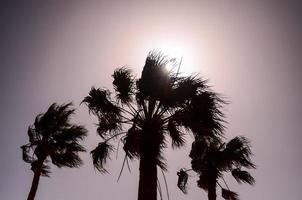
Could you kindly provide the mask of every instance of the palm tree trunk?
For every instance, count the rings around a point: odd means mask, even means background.
[[[216,179],[212,180],[211,180],[209,184],[208,193],[208,200],[216,200],[217,195],[216,194]]]
[[[34,175],[31,187],[27,200],[34,200],[38,186],[41,173],[44,160],[39,161],[38,159],[37,164],[37,166],[35,170],[34,171]]]
[[[140,159],[140,166],[139,170],[140,170],[139,180],[138,199],[139,200],[156,200],[157,198],[157,167],[155,159],[150,158],[146,156],[142,156]]]

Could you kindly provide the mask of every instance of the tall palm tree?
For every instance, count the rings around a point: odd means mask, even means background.
[[[237,136],[227,143],[223,143],[219,140],[215,140],[204,137],[199,137],[193,142],[191,151],[190,153],[192,169],[199,175],[199,179],[197,182],[198,186],[208,192],[208,200],[216,200],[216,189],[217,185],[222,188],[222,197],[227,200],[238,200],[238,194],[230,190],[223,177],[224,173],[230,172],[238,183],[246,183],[251,185],[255,184],[255,180],[249,172],[244,170],[244,168],[250,169],[255,167],[251,160],[251,154],[250,143],[248,139],[242,136]],[[179,188],[185,193],[186,191],[186,184],[188,175],[187,170],[181,169],[178,173],[179,178],[178,183]],[[226,186],[225,189],[219,182],[220,178]]]
[[[34,173],[34,175],[31,188],[27,200],[33,200],[34,198],[38,187],[40,176],[49,176],[50,170],[49,172],[50,167],[48,163],[50,161],[58,167],[79,167],[82,163],[82,161],[77,153],[86,151],[83,146],[79,144],[79,141],[84,139],[88,131],[83,126],[75,125],[70,122],[70,117],[74,112],[75,110],[70,108],[71,104],[58,105],[54,103],[48,109],[46,113],[37,116],[33,125],[29,126],[28,131],[29,143],[20,147],[23,152],[23,160],[26,162],[31,164],[31,168]]]
[[[115,98],[111,97],[111,92],[106,89],[100,89],[92,88],[88,96],[84,98],[83,102],[88,106],[90,113],[94,114],[98,119],[98,125],[97,132],[103,140],[95,149],[91,152],[94,166],[101,172],[106,172],[104,166],[114,148],[111,140],[118,137],[123,143],[123,148],[125,152],[124,163],[129,159],[134,159],[136,158],[140,160],[139,168],[140,172],[139,177],[138,200],[157,200],[157,166],[164,170],[166,169],[166,163],[162,152],[167,145],[167,138],[171,139],[172,148],[182,147],[185,143],[184,134],[188,131],[200,136],[206,135],[210,137],[218,136],[222,133],[224,128],[221,123],[223,120],[223,115],[220,109],[224,102],[219,97],[216,93],[212,92],[207,85],[207,81],[201,79],[196,76],[190,76],[186,77],[182,76],[177,72],[167,71],[166,66],[171,61],[177,68],[178,64],[173,59],[169,59],[161,54],[152,51],[147,57],[145,64],[142,71],[141,77],[137,79],[133,76],[130,70],[124,67],[114,71],[113,78],[113,83],[115,94]]]

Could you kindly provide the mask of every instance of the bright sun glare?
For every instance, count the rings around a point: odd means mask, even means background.
[[[168,71],[175,71],[175,73],[178,69],[180,73],[184,75],[189,75],[197,72],[193,60],[193,50],[188,47],[184,45],[180,44],[164,42],[160,42],[158,45],[154,44],[152,45],[156,47],[154,49],[159,51],[165,55],[167,56],[170,61],[167,65],[166,67]]]

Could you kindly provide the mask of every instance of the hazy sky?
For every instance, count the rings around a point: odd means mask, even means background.
[[[33,121],[37,114],[45,111],[52,102],[64,103],[72,101],[78,109],[74,120],[86,126],[90,132],[85,144],[89,152],[96,146],[100,139],[95,132],[96,119],[88,115],[87,107],[78,105],[93,85],[111,88],[111,74],[115,68],[127,65],[139,76],[147,53],[153,49],[163,49],[183,56],[183,73],[196,72],[209,79],[215,91],[224,94],[232,103],[225,108],[228,123],[227,138],[243,134],[251,139],[258,169],[252,172],[256,179],[256,185],[252,187],[235,183],[231,178],[227,178],[231,188],[239,192],[241,199],[248,200],[262,199],[271,200],[300,200],[302,195],[301,155],[302,151],[301,123],[302,109],[301,103],[302,51],[302,5],[293,1],[182,1],[150,1],[143,1],[38,1],[0,2],[0,87],[1,91],[0,118],[1,129],[0,152],[0,199],[7,200],[25,199],[28,193],[33,175],[28,165],[22,161],[20,146],[28,141],[27,128]],[[116,160],[114,154],[108,166],[110,174],[102,175],[94,170],[88,153],[83,154],[85,165],[79,169],[58,169],[52,166],[51,178],[42,178],[37,193],[37,200],[63,200],[136,199],[138,182],[137,160],[131,164],[132,169],[131,173],[125,170],[119,182],[116,182],[122,162],[123,151],[119,150],[120,159]],[[190,144],[184,150],[174,152],[166,151],[169,172],[166,176],[168,180],[171,200],[207,199],[205,192],[197,188],[195,179],[189,180],[189,195],[184,195],[176,187],[176,171],[182,167],[190,167],[188,156]]]

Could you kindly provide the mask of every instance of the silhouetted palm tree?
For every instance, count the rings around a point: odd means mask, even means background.
[[[34,175],[31,188],[27,200],[34,200],[39,182],[40,176],[49,176],[49,168],[48,162],[50,161],[58,167],[80,167],[82,161],[77,153],[85,151],[84,147],[78,143],[86,136],[87,131],[83,126],[73,125],[70,121],[70,116],[74,113],[75,109],[70,109],[71,103],[63,105],[58,105],[54,103],[48,109],[46,113],[37,116],[33,125],[29,126],[28,130],[29,142],[28,144],[21,146],[23,153],[23,160],[31,165]]]
[[[136,158],[140,159],[140,167],[138,198],[140,200],[157,200],[157,166],[165,170],[165,161],[162,153],[167,143],[167,137],[171,138],[172,147],[180,147],[184,145],[184,132],[189,131],[196,135],[216,136],[221,134],[224,128],[221,124],[223,115],[220,111],[220,107],[224,103],[218,96],[210,90],[205,81],[195,76],[184,77],[180,76],[178,72],[167,71],[165,66],[171,61],[176,67],[177,63],[173,60],[168,59],[159,53],[151,52],[147,57],[140,79],[135,79],[130,70],[126,68],[121,68],[114,71],[113,78],[113,84],[116,98],[112,99],[111,92],[105,89],[98,89],[92,88],[89,94],[83,101],[88,107],[90,112],[97,116],[99,121],[97,131],[104,140],[91,152],[94,166],[101,172],[106,172],[104,165],[114,149],[110,140],[119,136],[124,145],[125,156],[124,161]]]
[[[218,184],[222,190],[222,197],[227,200],[238,200],[238,194],[230,190],[223,177],[224,173],[231,172],[232,175],[238,183],[247,183],[253,185],[255,182],[254,178],[246,171],[242,168],[255,168],[255,166],[252,162],[250,157],[251,155],[250,143],[248,139],[240,136],[234,138],[225,144],[218,140],[209,139],[205,137],[199,137],[193,142],[191,151],[190,153],[192,169],[199,175],[199,179],[197,182],[198,186],[208,192],[208,200],[216,200],[216,188]],[[178,183],[179,188],[185,193],[186,191],[186,184],[188,175],[187,170],[181,169],[178,173],[179,178]],[[220,178],[225,184],[227,188],[223,188],[219,181]]]

